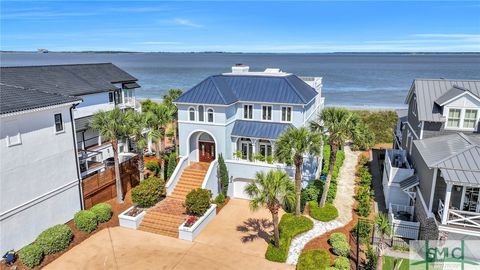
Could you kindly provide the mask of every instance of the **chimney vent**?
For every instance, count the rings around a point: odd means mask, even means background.
[[[236,74],[241,73],[248,73],[249,71],[249,66],[243,65],[245,64],[238,63],[233,66],[232,67],[232,73]]]

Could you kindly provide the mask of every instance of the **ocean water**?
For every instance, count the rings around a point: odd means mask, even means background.
[[[229,72],[233,64],[242,63],[250,66],[250,70],[258,71],[271,67],[302,76],[323,76],[323,94],[326,98],[326,105],[382,107],[404,107],[404,100],[413,80],[419,78],[480,79],[480,55],[413,55],[391,54],[245,54],[223,53],[65,53],[0,53],[0,65],[5,66],[59,64],[112,62],[139,79],[142,88],[137,91],[137,97],[160,99],[169,88],[179,88],[185,91],[210,75]]]

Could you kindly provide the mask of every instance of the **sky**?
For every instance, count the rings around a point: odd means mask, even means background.
[[[269,1],[264,2],[250,1],[219,1],[211,2],[195,1],[185,2],[143,1],[2,1],[0,17],[1,37],[0,50],[30,51],[44,48],[54,51],[126,51],[199,52],[204,51],[293,53],[320,52],[480,52],[480,1],[467,2],[459,1],[309,1],[305,2]]]

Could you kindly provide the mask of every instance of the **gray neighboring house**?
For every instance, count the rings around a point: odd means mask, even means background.
[[[386,151],[383,185],[389,216],[392,223],[421,227],[421,232],[412,234],[400,229],[395,234],[408,238],[435,239],[446,237],[450,239],[480,239],[480,129],[479,125],[480,115],[480,80],[415,79],[412,85],[405,102],[408,106],[408,112],[399,116],[399,122],[395,131],[394,148]]]
[[[66,222],[73,218],[74,213],[83,208],[82,179],[103,170],[105,166],[105,160],[112,156],[111,145],[103,140],[96,132],[88,128],[88,124],[93,114],[100,110],[111,110],[116,107],[123,109],[140,109],[135,100],[134,90],[139,87],[134,77],[111,63],[95,64],[54,65],[38,66],[1,67],[0,86],[0,253],[13,249],[18,249],[33,241],[40,232],[53,225]],[[121,159],[125,160],[133,154],[128,151],[128,142],[123,142],[120,147]]]

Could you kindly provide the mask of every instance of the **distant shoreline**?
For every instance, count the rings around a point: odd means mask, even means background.
[[[211,51],[203,51],[181,52],[171,52],[153,51],[149,52],[129,51],[48,51],[48,53],[40,53],[36,51],[14,51],[0,50],[0,53],[21,53],[44,54],[68,53],[77,54],[147,54],[151,53],[166,54],[247,54],[268,54],[277,55],[281,54],[288,55],[300,55],[304,54],[315,55],[480,55],[480,52],[300,52],[296,53],[290,52],[233,52]]]

